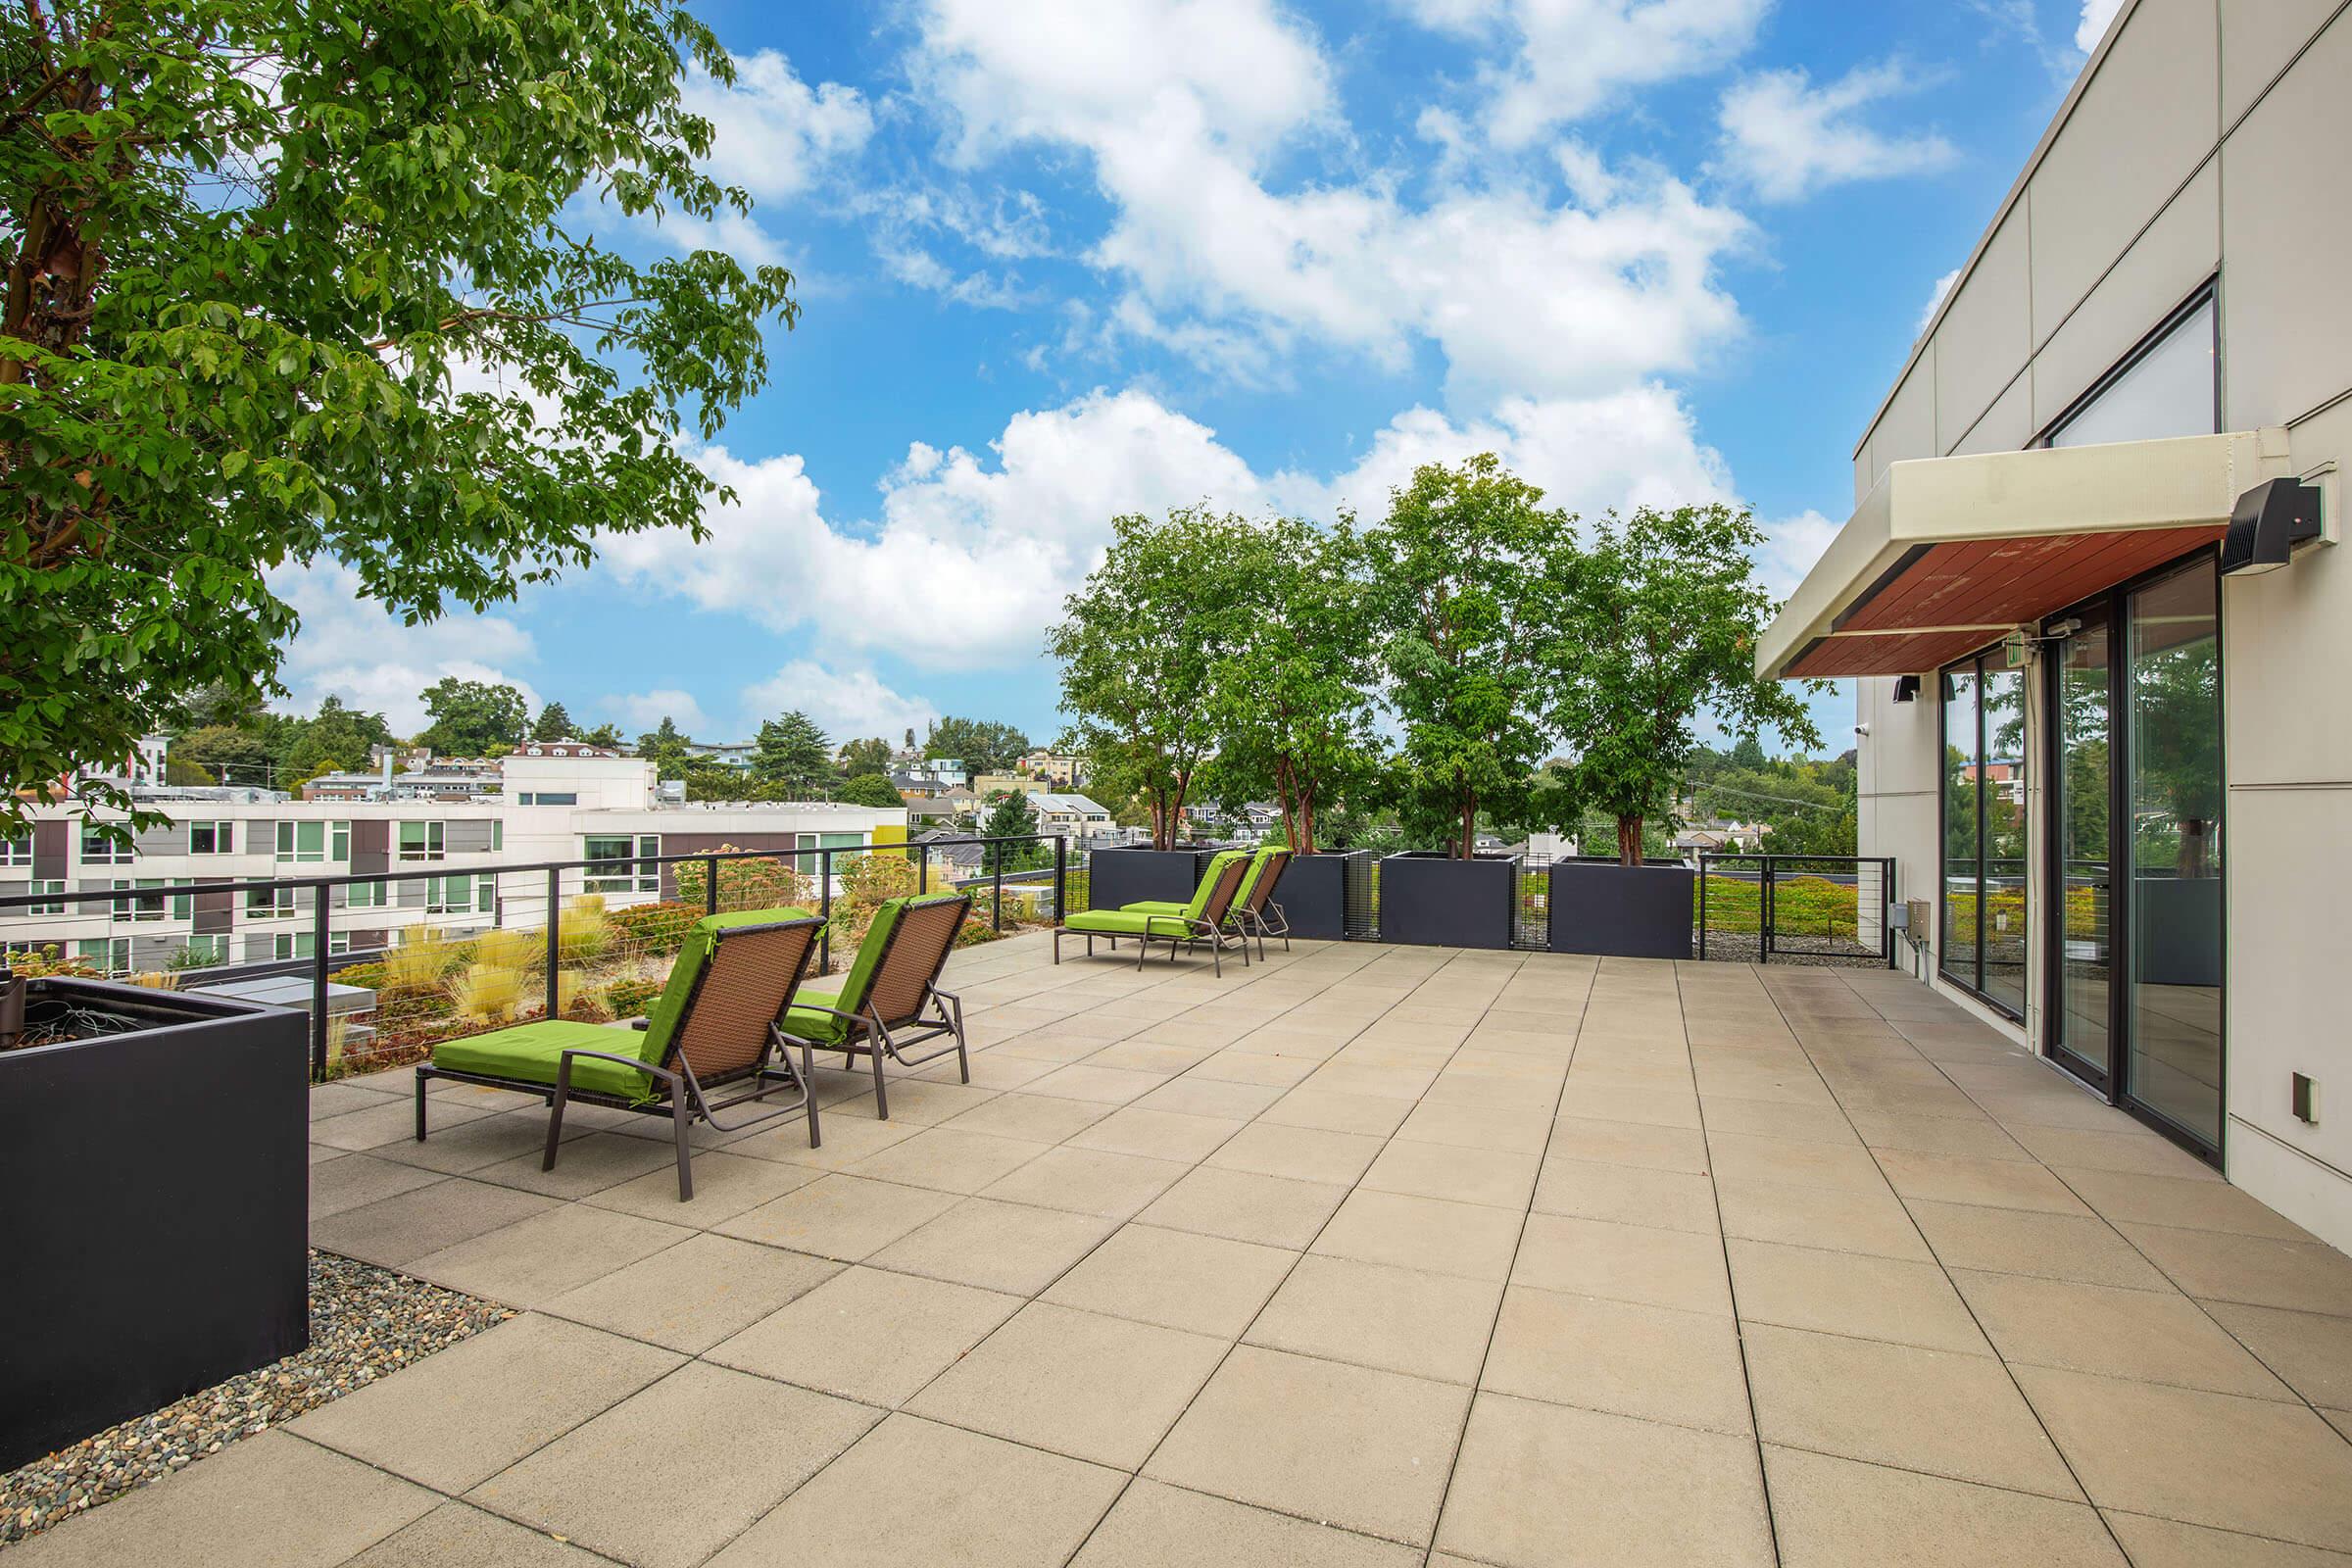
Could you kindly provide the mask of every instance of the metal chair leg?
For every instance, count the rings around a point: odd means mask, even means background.
[[[680,1201],[690,1201],[693,1197],[689,1133],[692,1117],[686,1093],[673,1090],[673,1116]],[[550,1156],[551,1166],[553,1152],[551,1146]]]
[[[560,1066],[555,1092],[551,1099],[551,1109],[542,1166],[542,1171],[552,1171],[556,1165],[564,1112],[568,1097],[568,1083],[570,1063],[566,1058]]]
[[[805,1040],[802,1045],[803,1065],[802,1074],[802,1086],[807,1107],[807,1116],[809,1132],[809,1144],[812,1149],[821,1147],[818,1104],[814,1090],[812,1047]]]
[[[427,1134],[427,1112],[426,1103],[427,1074],[426,1069],[420,1066],[415,1074],[416,1092],[416,1142],[425,1142]]]
[[[871,1059],[877,1103],[877,1120],[888,1120],[886,1082],[879,1041],[868,1038],[868,1054]]]

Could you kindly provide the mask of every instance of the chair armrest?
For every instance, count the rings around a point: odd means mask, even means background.
[[[641,1032],[649,1030],[650,1026],[650,1017],[641,1015],[630,1019],[618,1020],[619,1024]]]
[[[1163,924],[1172,926],[1179,932],[1188,937],[1197,935],[1207,926],[1205,921],[1193,920],[1179,916],[1146,915],[1146,935],[1165,935],[1163,931],[1156,930],[1155,926]]]
[[[576,1057],[585,1057],[619,1064],[670,1082],[676,1082],[676,1074],[640,1058],[569,1047],[560,1052],[560,1070],[567,1075],[570,1061]]]

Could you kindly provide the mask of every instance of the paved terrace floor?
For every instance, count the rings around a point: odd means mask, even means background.
[[[439,1134],[413,1144],[402,1074],[316,1093],[315,1241],[527,1309],[509,1323],[19,1548],[34,1564],[437,1565],[1269,1564],[2229,1564],[2236,1568],[2352,1563],[2352,1264],[1896,974],[1311,945],[1250,970],[1049,961],[1033,937],[957,956],[978,1051],[968,1088],[947,1067],[894,1088],[885,1124],[854,1075],[830,1075],[821,1152],[797,1123],[705,1148],[694,1203],[676,1203],[662,1125],[584,1115],[553,1175],[537,1170],[543,1111],[455,1085],[435,1096]]]

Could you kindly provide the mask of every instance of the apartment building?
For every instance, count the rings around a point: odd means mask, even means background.
[[[2352,12],[2338,0],[2128,0],[1853,449],[1855,511],[1758,648],[1768,675],[1857,677],[1861,853],[1896,857],[1904,894],[1931,902],[1918,961],[1932,984],[2337,1247],[2352,1247],[2352,978],[2332,939],[2338,890],[2352,873],[2352,727],[2337,677],[2352,660],[2352,555],[2338,549],[2352,438]]]
[[[659,798],[653,764],[631,757],[550,752],[505,759],[502,796],[453,800],[403,798],[296,801],[265,791],[143,789],[144,803],[172,819],[122,846],[87,828],[68,807],[40,807],[30,834],[0,842],[0,896],[47,897],[27,907],[0,909],[0,942],[12,947],[51,946],[114,974],[311,958],[318,943],[317,890],[285,887],[232,894],[206,888],[275,879],[379,874],[381,880],[326,889],[328,952],[366,953],[385,947],[407,926],[426,924],[461,935],[504,923],[541,924],[547,904],[547,873],[514,868],[585,859],[605,864],[560,874],[560,897],[596,893],[613,906],[674,896],[675,875],[642,858],[721,850],[840,850],[906,842],[906,812],[832,804],[665,803]],[[139,895],[119,905],[75,904],[67,894],[119,890]]]

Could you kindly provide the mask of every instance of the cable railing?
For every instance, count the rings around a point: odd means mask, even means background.
[[[848,961],[875,907],[890,897],[954,889],[975,893],[975,913],[993,935],[1054,918],[1084,892],[1083,856],[1075,868],[1066,837],[1034,834],[919,840],[898,844],[687,852],[479,864],[405,861],[382,870],[48,891],[0,897],[0,954],[97,971],[163,988],[228,992],[308,1009],[313,1080],[419,1058],[437,1042],[538,1018],[603,1021],[641,1013],[660,993],[675,955],[700,916],[786,905],[813,909],[824,922],[814,972]],[[107,950],[95,958],[68,955],[98,942]]]
[[[1817,964],[1895,965],[1895,934],[1887,911],[1897,897],[1895,858],[1759,853],[1706,852],[1698,856],[1697,956],[1763,963],[1780,960]]]

